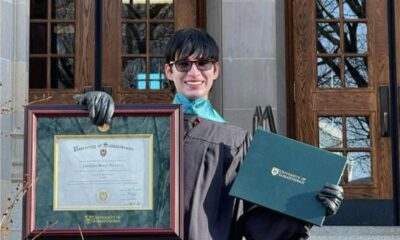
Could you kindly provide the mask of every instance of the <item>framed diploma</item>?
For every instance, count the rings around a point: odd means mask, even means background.
[[[26,110],[25,143],[25,162],[24,171],[30,185],[26,194],[24,204],[24,238],[29,239],[39,235],[45,238],[62,238],[69,237],[97,239],[183,239],[182,136],[182,111],[180,105],[165,104],[161,105],[129,105],[117,106],[111,124],[99,127],[91,123],[87,111],[80,106],[64,105],[28,106]]]

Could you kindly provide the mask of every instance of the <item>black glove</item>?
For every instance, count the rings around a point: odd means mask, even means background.
[[[335,215],[339,208],[343,200],[344,196],[343,188],[340,186],[333,184],[328,184],[330,183],[326,184],[325,184],[321,191],[316,195],[317,199],[322,202],[326,209],[326,216],[330,216]]]
[[[104,92],[98,91],[91,91],[84,94],[75,95],[74,97],[78,102],[78,104],[85,105],[87,106],[89,113],[89,117],[93,123],[100,126],[104,124],[111,124],[111,119],[113,115],[115,106],[112,97],[108,94]]]

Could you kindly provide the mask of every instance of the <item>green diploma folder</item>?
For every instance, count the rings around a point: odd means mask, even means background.
[[[317,200],[315,196],[322,188],[325,183],[339,184],[342,175],[346,164],[346,158],[341,156],[298,141],[265,131],[257,130],[244,161],[234,182],[229,195],[231,195],[310,223],[315,225],[322,226],[325,216],[325,208],[321,202]]]

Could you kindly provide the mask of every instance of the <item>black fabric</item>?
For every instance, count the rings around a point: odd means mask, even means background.
[[[185,226],[184,237],[188,240],[225,240],[242,239],[242,235],[249,239],[284,240],[307,239],[310,226],[303,222],[271,211],[234,198],[228,195],[230,188],[242,162],[251,141],[251,136],[245,131],[235,126],[186,115],[184,125],[185,129],[184,142],[184,204],[185,212],[184,216]]]

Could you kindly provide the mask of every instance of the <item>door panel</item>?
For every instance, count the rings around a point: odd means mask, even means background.
[[[163,72],[163,54],[166,43],[175,30],[184,27],[205,27],[197,24],[204,24],[205,15],[204,0],[102,0],[102,64],[101,69],[95,69],[94,59],[96,42],[95,35],[95,0],[31,0],[30,76],[29,101],[35,103],[74,103],[73,95],[95,87],[95,71],[101,71],[102,80],[97,85],[111,90],[116,103],[170,103],[172,99],[169,83]]]
[[[295,116],[295,137],[300,140],[320,147],[347,157],[349,164],[343,180],[346,199],[393,199],[393,187],[390,137],[381,137],[379,86],[389,86],[388,33],[386,1],[372,0],[296,0],[290,1],[293,17],[293,65]]]
[[[94,0],[76,1],[72,0],[58,1],[47,1],[37,0],[31,2],[30,38],[29,103],[46,103],[50,104],[57,103],[74,103],[73,94],[81,93],[84,86],[94,86]],[[40,26],[39,30],[36,26]]]

